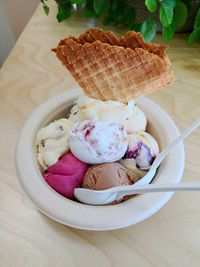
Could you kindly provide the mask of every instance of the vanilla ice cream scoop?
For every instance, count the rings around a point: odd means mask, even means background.
[[[134,100],[131,100],[126,104],[116,101],[109,100],[107,101],[103,101],[95,99],[83,95],[79,97],[71,111],[70,116],[70,120],[77,122],[85,120],[94,120],[111,121],[120,124],[124,125],[128,133],[133,133],[139,131],[145,131],[147,123],[146,117],[142,110],[135,104]]]
[[[86,163],[93,164],[97,164],[109,162],[113,162],[117,161],[123,157],[127,149],[128,144],[127,133],[123,125],[121,125],[108,121],[86,120],[75,124],[71,130],[69,136],[69,144],[71,152],[80,160]]]
[[[128,136],[128,148],[123,158],[120,162],[121,163],[126,167],[135,172],[141,177],[145,175],[145,171],[149,170],[154,160],[159,153],[159,147],[157,142],[154,138],[153,136],[146,132],[139,132],[136,134],[132,134]]]
[[[69,150],[68,138],[69,132],[73,125],[73,123],[68,119],[63,118],[55,121],[51,123],[45,127],[39,130],[36,137],[37,153],[37,158],[40,165],[43,170],[45,170],[50,166],[57,162],[60,156],[61,156],[66,152]]]

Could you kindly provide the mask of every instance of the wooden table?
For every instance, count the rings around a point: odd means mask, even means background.
[[[165,266],[185,266],[200,267],[200,193],[195,192],[176,193],[170,201],[160,211],[150,218],[138,224],[124,229],[104,232],[92,232],[73,229],[60,224],[50,219],[39,212],[22,191],[16,176],[14,158],[14,151],[17,137],[27,117],[36,107],[47,99],[71,87],[75,82],[49,49],[55,46],[61,38],[70,34],[77,35],[86,29],[93,21],[89,22],[80,17],[76,19],[71,19],[64,23],[58,24],[55,17],[56,9],[54,2],[50,2],[52,6],[50,16],[46,17],[43,13],[41,6],[38,8],[7,59],[0,72],[0,199],[0,267],[16,266],[18,267],[39,266],[93,266],[97,267],[118,266],[160,267]],[[200,48],[199,44],[188,45],[183,35],[177,35],[174,39],[168,52],[171,59],[177,80],[170,88],[150,95],[151,98],[167,111],[177,124],[180,130],[184,130],[191,122],[200,116]],[[185,140],[186,162],[183,181],[200,182],[200,131],[198,130]],[[160,35],[155,41],[161,41]]]

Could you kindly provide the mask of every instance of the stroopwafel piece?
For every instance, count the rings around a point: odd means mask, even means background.
[[[156,91],[170,84],[175,80],[172,72],[169,68],[171,63],[165,52],[167,46],[159,45],[145,42],[139,33],[132,32],[128,32],[119,39],[111,32],[106,32],[97,28],[88,30],[77,38],[71,36],[63,40],[58,44],[57,48],[53,49],[57,56],[63,64],[70,72],[88,96],[94,98],[102,100],[116,100],[122,102],[126,102],[131,99]]]

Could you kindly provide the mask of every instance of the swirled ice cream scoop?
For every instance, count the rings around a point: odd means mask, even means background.
[[[136,134],[132,134],[128,136],[128,148],[123,158],[120,162],[126,167],[137,173],[142,177],[146,173],[142,172],[145,171],[149,170],[155,158],[159,153],[159,149],[157,141],[155,140],[153,136],[152,136],[146,132],[140,132]]]
[[[71,152],[80,160],[86,163],[93,164],[97,164],[109,162],[113,162],[117,161],[123,157],[127,149],[128,144],[127,133],[123,126],[109,121],[87,120],[75,124],[71,130],[69,136],[69,144]]]
[[[94,120],[111,121],[120,124],[124,125],[128,133],[131,133],[139,131],[145,131],[147,123],[146,117],[142,110],[138,108],[138,107],[132,99],[126,104],[116,101],[109,100],[107,101],[103,101],[95,99],[83,95],[78,98],[74,107],[72,108],[70,116],[70,120],[77,122],[85,120]]]
[[[45,127],[39,130],[36,137],[37,153],[37,155],[38,161],[42,169],[45,170],[50,166],[55,163],[56,163],[60,156],[61,156],[66,152],[69,150],[68,138],[69,132],[73,125],[73,123],[69,120],[64,118],[55,121],[51,123]]]

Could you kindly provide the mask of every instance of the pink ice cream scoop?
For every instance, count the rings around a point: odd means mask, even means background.
[[[43,173],[43,176],[47,183],[56,191],[62,195],[70,199],[74,199],[74,189],[78,187],[81,187],[85,173],[88,167],[88,165],[87,164],[82,162],[78,159],[71,153],[67,153],[59,160],[48,168],[47,173]]]

